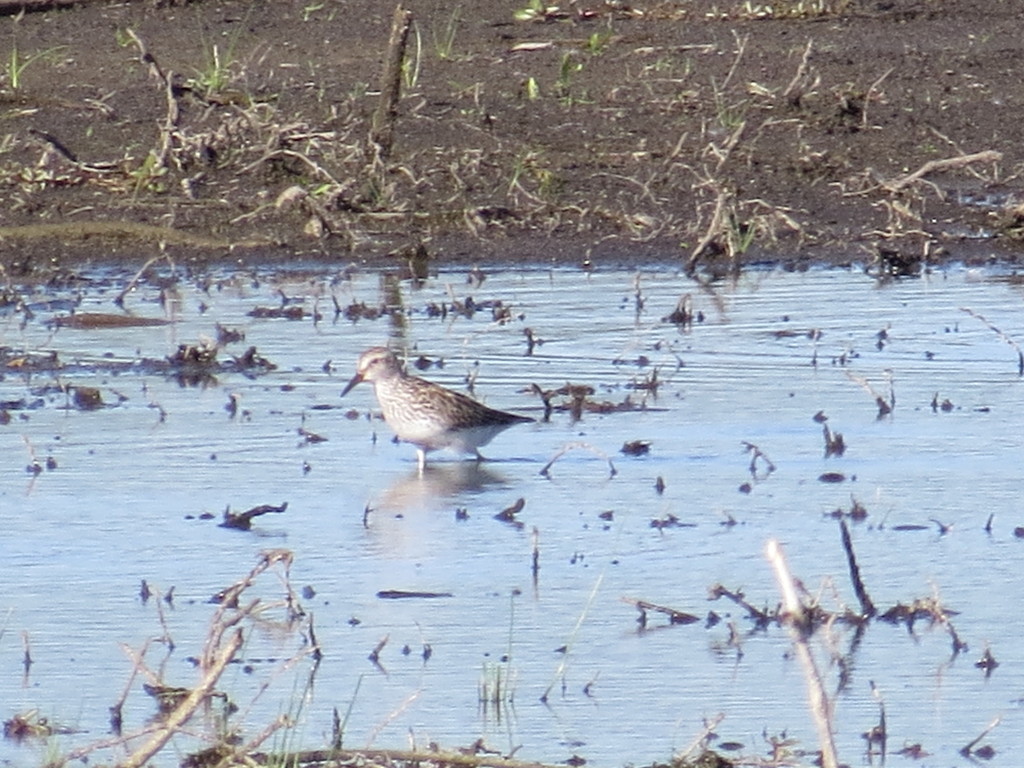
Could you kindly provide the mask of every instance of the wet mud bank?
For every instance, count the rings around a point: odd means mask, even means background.
[[[678,260],[689,268],[719,271],[767,260],[791,264],[864,262],[901,275],[938,261],[1017,262],[1022,228],[1021,79],[1010,63],[1022,57],[1018,5],[971,1],[890,3],[825,0],[771,3],[672,2],[623,4],[446,3],[412,0],[394,13],[374,2],[336,4],[201,2],[160,6],[82,2],[56,11],[42,4],[0,3],[3,62],[0,69],[0,262],[10,277],[111,260],[141,261],[160,251],[184,263],[315,260],[385,264],[422,245],[437,264],[479,261],[639,264],[649,260]]]

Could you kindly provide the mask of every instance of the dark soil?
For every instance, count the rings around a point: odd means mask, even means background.
[[[672,259],[715,272],[765,259],[792,264],[857,261],[895,274],[916,273],[924,261],[1017,261],[1024,229],[1024,42],[1021,0],[713,0],[535,2],[406,0],[412,19],[396,115],[369,138],[380,95],[394,8],[375,0],[311,0],[296,2],[97,3],[17,14],[0,2],[0,101],[0,263],[11,277],[113,259],[140,261],[163,252],[175,260],[290,261],[300,258],[382,263],[422,247],[440,262],[510,259],[600,264]]]

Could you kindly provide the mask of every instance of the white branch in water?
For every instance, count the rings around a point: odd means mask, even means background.
[[[809,635],[803,603],[799,599],[793,578],[778,541],[771,539],[766,544],[765,553],[774,570],[782,597],[783,609],[780,620],[789,629],[796,654],[802,665],[807,684],[809,705],[818,733],[821,746],[823,768],[838,768],[839,763],[831,725],[831,711],[824,685],[807,642]]]

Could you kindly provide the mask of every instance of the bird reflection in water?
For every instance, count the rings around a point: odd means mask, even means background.
[[[454,499],[491,488],[507,486],[509,482],[504,476],[494,470],[494,463],[487,465],[470,461],[453,461],[449,462],[436,462],[428,466],[421,472],[415,471],[398,479],[370,504],[375,511],[393,514],[422,509],[432,510],[444,507]]]

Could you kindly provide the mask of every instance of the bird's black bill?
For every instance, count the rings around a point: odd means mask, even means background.
[[[363,381],[363,377],[357,373],[348,383],[342,391],[340,396],[343,397],[352,389],[358,384]]]

